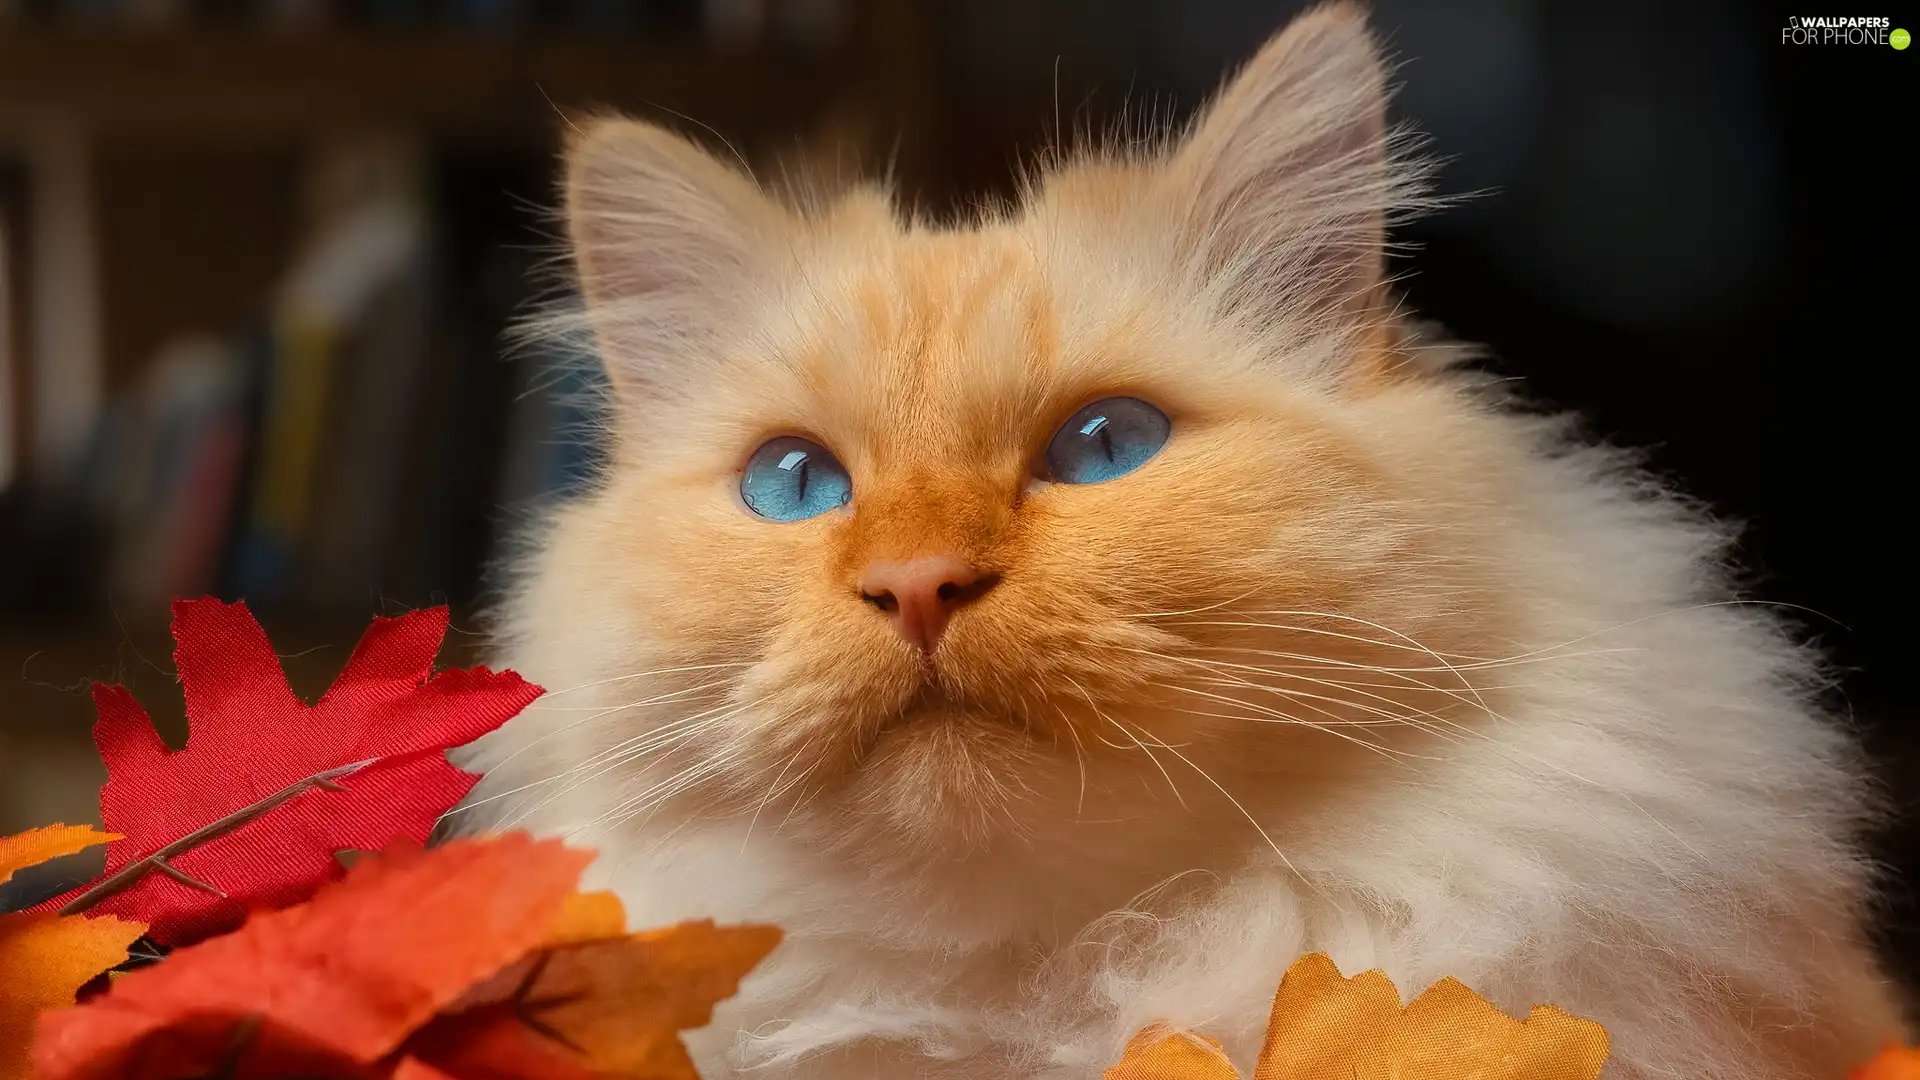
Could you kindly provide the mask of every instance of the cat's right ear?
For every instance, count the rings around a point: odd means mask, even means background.
[[[1166,174],[1175,185],[1182,245],[1187,256],[1230,283],[1225,293],[1258,317],[1278,316],[1311,322],[1371,312],[1382,299],[1385,219],[1412,196],[1415,177],[1392,161],[1388,152],[1386,70],[1378,47],[1359,5],[1339,1],[1307,11],[1265,44],[1204,111]]]
[[[748,176],[683,138],[656,125],[623,119],[602,119],[583,124],[567,144],[565,174],[566,222],[590,325],[614,388],[624,397],[671,391],[675,376],[699,364],[773,270],[770,253],[785,249],[779,238],[790,222],[786,211],[764,195]]]

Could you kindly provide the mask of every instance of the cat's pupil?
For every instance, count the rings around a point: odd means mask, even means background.
[[[1081,428],[1081,435],[1086,436],[1097,436],[1106,460],[1111,463],[1114,459],[1112,432],[1112,426],[1108,417],[1103,414],[1093,418]]]
[[[796,502],[804,500],[807,486],[809,455],[803,451],[792,451],[783,457],[777,467],[794,477]]]

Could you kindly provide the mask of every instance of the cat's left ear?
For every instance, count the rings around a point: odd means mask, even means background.
[[[622,119],[600,119],[577,127],[567,146],[565,188],[568,233],[598,351],[620,399],[633,402],[685,388],[685,373],[713,360],[740,323],[743,311],[781,266],[791,220],[743,171],[658,125]]]
[[[1206,274],[1223,278],[1231,306],[1261,322],[1276,318],[1322,322],[1333,325],[1364,319],[1383,303],[1384,222],[1406,189],[1387,152],[1386,76],[1377,46],[1358,5],[1340,2],[1307,12],[1267,43],[1209,105],[1162,177],[1175,185],[1183,257],[1198,260]]]

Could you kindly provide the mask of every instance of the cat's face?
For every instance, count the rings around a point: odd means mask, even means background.
[[[916,849],[974,848],[1077,814],[1187,802],[1231,813],[1249,785],[1308,784],[1399,748],[1399,733],[1441,726],[1471,693],[1450,657],[1474,656],[1498,621],[1462,515],[1474,494],[1442,477],[1447,393],[1421,386],[1382,311],[1380,229],[1397,185],[1383,151],[1380,69],[1358,17],[1338,8],[1307,17],[1265,49],[1183,146],[1156,160],[1077,164],[1043,179],[1020,210],[971,229],[905,227],[878,195],[856,195],[806,215],[776,206],[737,174],[657,128],[617,123],[592,128],[572,150],[569,205],[595,332],[619,396],[615,461],[606,488],[575,514],[564,563],[582,623],[636,643],[604,678],[657,667],[671,706],[640,709],[608,741],[652,736],[674,768],[650,773],[633,806],[660,792],[776,817],[798,811],[869,823]]]

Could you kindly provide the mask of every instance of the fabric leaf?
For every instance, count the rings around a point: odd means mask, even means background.
[[[638,934],[547,949],[498,974],[466,999],[471,1008],[445,1016],[421,1035],[415,1054],[461,1076],[467,1073],[448,1062],[470,1060],[480,1039],[473,1030],[482,1029],[490,1053],[503,1053],[516,1035],[529,1049],[515,1051],[530,1056],[537,1046],[565,1056],[594,1073],[659,1080],[699,1080],[678,1033],[709,1024],[715,1004],[737,993],[738,982],[782,940],[776,927],[752,925],[721,927],[705,920]],[[454,1058],[435,1056],[435,1045],[457,1046],[463,1052]]]
[[[44,1080],[169,1078],[197,1074],[225,1062],[231,1076],[338,1075],[309,1069],[326,1060],[368,1067],[395,1051],[410,1034],[473,986],[539,947],[558,921],[592,853],[516,834],[489,841],[458,841],[430,851],[408,846],[361,860],[346,880],[321,890],[308,905],[257,915],[239,930],[174,952],[164,963],[121,976],[107,993],[83,1006],[43,1016],[36,1060]],[[237,1038],[244,1048],[232,1058]]]
[[[545,943],[548,948],[620,937],[626,933],[626,920],[623,906],[615,894],[608,892],[575,893],[568,897],[561,914]]]
[[[509,1005],[491,1005],[463,1012],[454,1019],[437,1021],[416,1035],[407,1045],[408,1057],[454,1080],[610,1080],[609,1075],[590,1068],[576,1051],[531,1031]],[[651,1076],[619,1080],[665,1080]]]
[[[1595,1080],[1609,1054],[1609,1038],[1601,1026],[1549,1006],[1536,1006],[1525,1021],[1512,1019],[1453,978],[1440,980],[1403,1009],[1399,992],[1381,971],[1368,971],[1347,980],[1325,954],[1312,954],[1291,965],[1276,995],[1254,1080],[1459,1080]],[[1183,1034],[1149,1030],[1130,1043],[1121,1062],[1105,1073],[1106,1080],[1230,1080],[1238,1075],[1220,1054],[1204,1052],[1211,1044]]]
[[[46,861],[118,839],[118,835],[99,831],[90,826],[73,826],[55,824],[0,839],[0,885],[4,885],[19,871]]]
[[[177,946],[234,928],[252,911],[296,904],[343,871],[334,854],[343,849],[379,850],[397,838],[424,842],[436,819],[469,791],[478,778],[449,764],[443,752],[499,727],[542,692],[510,672],[431,670],[449,621],[445,607],[374,621],[329,691],[310,708],[293,694],[265,634],[244,605],[203,598],[174,604],[175,657],[186,699],[191,738],[183,749],[169,752],[138,703],[121,687],[95,686],[96,739],[110,775],[101,796],[104,821],[125,837],[109,846],[105,885],[72,892],[43,906],[54,910],[73,905],[148,921],[155,941]]]
[[[1852,1072],[1849,1080],[1920,1080],[1920,1050],[1895,1044],[1888,1046],[1872,1060]]]
[[[1143,1031],[1129,1042],[1121,1062],[1104,1073],[1104,1080],[1240,1080],[1239,1074],[1217,1042],[1190,1034],[1154,1027]]]
[[[399,1063],[391,1075],[391,1080],[458,1080],[446,1073],[411,1057],[407,1057]]]
[[[17,913],[0,916],[0,1035],[0,1080],[20,1080],[30,1075],[30,1054],[36,1017],[48,1010],[72,1006],[80,989],[96,977],[128,959],[128,948],[144,933],[144,925],[112,917],[62,916],[51,913]]]
[[[60,916],[52,913],[0,914],[0,1031],[0,1080],[23,1080],[30,1075],[30,1050],[36,1017],[43,1011],[73,1005],[78,991],[89,981],[127,959],[127,948],[144,933],[144,925],[109,917]],[[115,839],[88,826],[55,825],[0,839],[0,885],[21,869]]]

